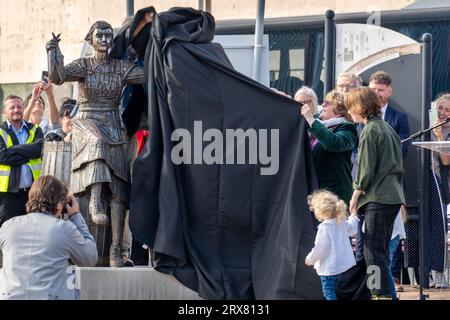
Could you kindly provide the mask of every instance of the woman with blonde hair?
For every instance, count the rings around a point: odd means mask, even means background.
[[[310,145],[312,152],[316,172],[318,180],[319,188],[329,189],[335,193],[348,204],[352,194],[352,178],[351,174],[352,166],[351,157],[353,150],[357,144],[357,131],[355,125],[349,121],[349,116],[344,101],[344,95],[334,90],[327,94],[319,118],[314,117],[314,111],[309,105],[305,104],[301,107],[301,113],[305,118],[309,125],[308,131],[310,134]]]
[[[312,112],[314,114],[318,112],[318,99],[316,94],[314,90],[311,88],[304,86],[303,86],[294,94],[294,99],[302,105],[308,105]]]
[[[355,215],[351,215],[347,220],[347,207],[343,200],[340,200],[336,194],[326,190],[318,190],[307,197],[308,204],[318,220],[323,222],[318,226],[315,242],[315,246],[307,256],[304,263],[308,265],[313,265],[321,279],[324,296],[328,300],[336,300],[336,288],[340,280],[342,273],[346,271],[356,264],[349,237],[355,235],[357,230],[358,219]]]

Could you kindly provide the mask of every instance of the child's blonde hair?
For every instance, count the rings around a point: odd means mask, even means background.
[[[320,221],[327,219],[331,219],[336,218],[340,221],[345,220],[347,216],[347,206],[344,201],[339,199],[337,195],[327,190],[317,190],[307,197],[307,202],[310,208],[310,210],[314,212],[316,218]]]

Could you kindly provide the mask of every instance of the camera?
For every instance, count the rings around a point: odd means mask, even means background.
[[[433,108],[432,107],[429,111],[429,125],[431,126],[438,122],[438,118],[437,109]]]
[[[72,206],[72,201],[70,197],[67,197],[67,199],[66,204],[62,210],[63,217],[66,213],[67,215],[67,210],[66,205]]]
[[[42,71],[41,80],[46,83],[48,83],[48,78],[49,76],[48,71]]]

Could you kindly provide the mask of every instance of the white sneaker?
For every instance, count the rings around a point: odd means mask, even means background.
[[[435,283],[435,288],[447,288],[448,286],[447,282],[443,273],[441,272],[436,272],[435,275],[436,280]]]

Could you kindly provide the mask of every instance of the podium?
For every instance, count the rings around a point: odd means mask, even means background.
[[[450,155],[450,141],[419,141],[411,143],[418,148],[424,149],[421,153],[421,161],[422,165],[420,169],[422,174],[422,183],[420,187],[421,191],[420,200],[419,217],[418,221],[420,225],[416,225],[413,233],[410,232],[411,237],[414,241],[414,246],[419,246],[419,259],[420,277],[422,281],[420,283],[420,299],[423,300],[426,298],[423,294],[423,288],[428,286],[428,275],[427,273],[431,267],[428,260],[428,254],[430,249],[429,240],[430,232],[434,233],[438,230],[430,230],[428,229],[431,223],[430,193],[431,183],[436,184],[430,175],[431,165],[430,161],[431,157],[429,152],[423,152],[428,150],[431,151]],[[407,237],[405,244],[405,259],[406,257],[406,244],[408,241],[408,231],[405,223],[405,229]],[[447,251],[447,246],[446,233],[443,237]],[[450,122],[450,119],[435,126],[435,127]],[[434,128],[430,128],[422,132],[429,131]],[[435,188],[440,189],[437,184]],[[420,237],[416,237],[418,233]]]
[[[432,151],[441,152],[446,153],[444,154],[450,155],[450,141],[421,141],[417,142],[412,142],[412,146],[413,145],[417,147],[427,149]]]

